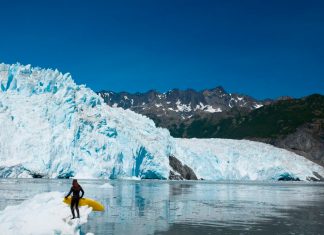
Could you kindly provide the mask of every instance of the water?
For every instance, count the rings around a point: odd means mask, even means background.
[[[113,188],[109,189],[104,189],[97,187],[107,182],[103,180],[79,180],[85,190],[86,196],[99,200],[109,209],[104,212],[94,212],[90,214],[89,222],[82,226],[82,233],[92,232],[96,234],[134,234],[138,235],[145,234],[184,234],[188,235],[197,234],[278,234],[324,234],[324,184],[277,182],[268,183],[260,182],[223,182],[133,181],[109,181]],[[0,211],[8,205],[17,204],[38,193],[52,191],[68,191],[72,180],[20,179],[0,179]]]

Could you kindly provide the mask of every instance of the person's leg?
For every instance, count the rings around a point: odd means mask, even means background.
[[[72,217],[73,215],[72,219],[76,218],[75,217],[74,209],[75,203],[76,203],[75,198],[72,197],[71,203],[71,207]]]
[[[80,218],[79,210],[78,205],[79,207],[79,200],[81,199],[77,198],[75,203],[75,207],[77,212],[77,218]]]

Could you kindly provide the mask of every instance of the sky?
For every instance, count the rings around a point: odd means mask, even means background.
[[[324,1],[304,0],[269,1],[239,0],[235,1],[201,0],[121,0],[115,1],[49,0],[1,0],[0,9],[1,32],[0,37],[0,62],[28,64],[46,68],[56,68],[64,73],[69,72],[77,84],[84,84],[96,91],[104,90],[138,92],[143,92],[153,89],[163,92],[175,88],[185,89],[190,88],[198,90],[223,86],[227,91],[245,94],[261,99],[283,96],[301,97],[314,93],[324,94]]]

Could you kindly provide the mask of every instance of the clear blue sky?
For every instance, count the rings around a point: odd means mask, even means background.
[[[0,61],[7,63],[18,62],[35,66],[57,68],[63,72],[70,72],[77,83],[82,83],[97,91],[102,89],[118,91],[145,91],[151,89],[165,91],[174,88],[193,88],[198,90],[222,85],[227,91],[248,94],[257,98],[273,98],[284,95],[299,97],[314,93],[324,93],[324,0],[288,1],[276,1],[250,0],[244,1],[192,0],[128,0],[101,1],[63,0],[48,1],[2,0],[0,18],[1,25],[0,44]]]

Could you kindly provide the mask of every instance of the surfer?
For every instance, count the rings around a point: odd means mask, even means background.
[[[65,197],[66,198],[72,193],[71,207],[72,217],[73,215],[72,219],[76,218],[75,217],[74,208],[74,206],[77,212],[77,218],[80,218],[79,211],[79,207],[78,209],[79,204],[79,200],[83,197],[84,193],[84,191],[80,185],[78,183],[76,179],[73,179],[72,186],[69,192]],[[81,191],[81,195],[80,197],[80,193]]]

